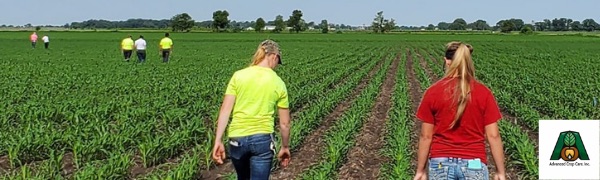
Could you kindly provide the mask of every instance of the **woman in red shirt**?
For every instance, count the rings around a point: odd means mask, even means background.
[[[490,144],[491,150],[497,170],[494,179],[505,179],[505,173],[503,147],[497,123],[502,117],[495,99],[490,89],[475,79],[475,70],[471,55],[473,50],[470,45],[459,42],[451,42],[446,45],[445,59],[446,73],[444,77],[427,89],[416,114],[417,118],[423,121],[421,128],[421,133],[419,142],[417,171],[414,180],[426,179],[425,171],[428,172],[429,179],[489,179],[489,173],[487,167],[485,144],[486,139]],[[429,167],[425,167],[428,161]]]

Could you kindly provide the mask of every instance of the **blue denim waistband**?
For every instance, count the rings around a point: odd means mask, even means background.
[[[457,162],[468,162],[469,160],[473,160],[477,158],[464,159],[464,158],[447,157],[437,157],[435,158],[430,158],[430,160],[436,161],[440,161]]]
[[[229,137],[229,139],[238,141],[243,139],[248,140],[258,139],[266,137],[272,137],[270,138],[274,139],[274,135],[272,134],[256,134],[252,135],[239,137]]]

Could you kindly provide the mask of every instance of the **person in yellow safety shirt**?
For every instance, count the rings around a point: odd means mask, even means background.
[[[254,55],[252,63],[249,67],[236,71],[230,80],[225,92],[225,96],[218,117],[218,122],[212,155],[213,160],[218,164],[222,164],[226,157],[224,145],[222,139],[231,114],[232,118],[227,134],[229,138],[228,144],[229,156],[237,174],[238,179],[269,179],[273,158],[277,154],[278,159],[282,167],[286,167],[290,162],[291,158],[289,147],[290,121],[289,100],[286,85],[273,69],[282,62],[279,47],[275,41],[267,40],[261,43]],[[277,109],[279,117],[279,123],[282,140],[280,151],[276,153],[274,136],[274,114]]]
[[[159,54],[161,54],[164,63],[168,62],[170,54],[173,52],[173,42],[171,38],[169,37],[170,35],[169,33],[165,33],[165,37],[162,39],[161,40],[159,46]]]
[[[131,35],[128,36],[128,37],[122,40],[121,45],[121,50],[124,56],[126,62],[130,62],[129,61],[131,57],[134,46],[134,42]]]

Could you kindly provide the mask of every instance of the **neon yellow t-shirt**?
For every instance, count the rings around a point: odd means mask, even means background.
[[[166,37],[162,39],[161,38],[160,45],[161,49],[171,49],[171,48],[173,44],[172,40],[170,38]]]
[[[232,121],[227,132],[229,137],[240,137],[258,134],[266,134],[274,132],[274,119],[275,107],[284,108],[289,108],[289,103],[287,89],[285,84],[282,80],[272,69],[258,66],[252,66],[235,72],[228,85],[225,94],[236,96],[235,103],[232,114]]]
[[[123,39],[123,40],[121,44],[122,49],[125,50],[133,50],[134,42],[131,38],[127,38]]]

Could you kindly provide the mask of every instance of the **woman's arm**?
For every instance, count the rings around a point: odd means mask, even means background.
[[[431,144],[432,140],[434,125],[432,124],[423,122],[421,126],[421,133],[419,141],[418,150],[417,174],[426,172],[426,165],[429,154]]]
[[[218,142],[222,141],[222,139],[223,135],[228,123],[233,107],[235,103],[236,96],[232,95],[225,95],[219,114],[218,119],[217,129],[216,131],[215,142],[220,141]]]
[[[487,140],[490,145],[491,152],[494,160],[497,171],[495,172],[498,174],[503,175],[505,174],[504,153],[502,141],[499,131],[497,123],[493,123],[486,126],[485,127],[486,136]]]
[[[290,126],[291,116],[290,118],[290,113],[289,109],[283,108],[278,108],[279,119],[281,138],[282,136],[282,147],[287,148],[289,147],[289,142]]]

